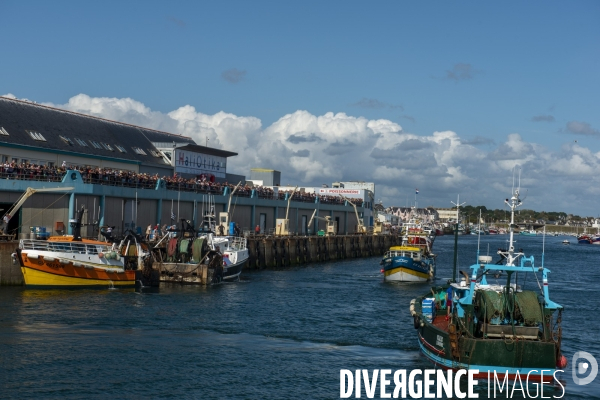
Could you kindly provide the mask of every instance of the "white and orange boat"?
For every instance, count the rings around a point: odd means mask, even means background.
[[[78,212],[77,219],[72,221],[73,235],[61,236],[53,236],[46,240],[20,239],[19,247],[13,255],[14,259],[19,262],[23,275],[26,287],[49,288],[97,287],[99,288],[126,287],[134,287],[136,282],[136,271],[141,271],[144,266],[144,261],[149,255],[147,247],[133,236],[127,237],[118,244],[86,239],[80,237],[81,220],[84,210]]]

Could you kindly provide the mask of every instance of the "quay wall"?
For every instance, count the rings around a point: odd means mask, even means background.
[[[11,255],[15,251],[18,246],[18,241],[12,241],[4,242],[0,242],[0,286],[20,286],[24,284],[22,272],[18,264],[13,265]]]
[[[336,260],[381,256],[392,246],[401,244],[402,237],[394,235],[383,235],[379,236],[369,235],[341,235],[339,236],[311,236],[305,237],[301,236],[283,237],[270,236],[266,237],[248,237],[249,261],[247,268],[253,269],[276,268]]]

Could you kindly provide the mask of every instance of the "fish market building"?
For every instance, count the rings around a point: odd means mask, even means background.
[[[244,176],[227,172],[227,160],[238,153],[197,145],[191,138],[45,106],[30,102],[0,97],[0,207],[6,212],[27,188],[74,187],[70,192],[34,194],[10,220],[9,229],[17,232],[20,237],[28,237],[33,227],[40,227],[53,234],[68,233],[70,229],[68,221],[74,217],[75,210],[85,206],[84,223],[91,224],[82,230],[83,236],[94,236],[98,226],[115,226],[116,235],[128,229],[140,231],[149,225],[170,225],[180,218],[185,218],[198,225],[204,212],[209,210],[216,212],[228,211],[241,228],[251,232],[257,224],[265,234],[275,228],[276,219],[288,215],[291,231],[302,235],[308,231],[307,221],[316,209],[321,216],[327,215],[339,219],[339,233],[349,233],[356,222],[353,208],[345,204],[291,201],[288,209],[287,198],[266,197],[257,190],[245,191],[230,197],[231,188],[224,186],[225,182],[235,183],[246,180]],[[179,182],[179,178],[192,178],[212,183],[207,186]]]

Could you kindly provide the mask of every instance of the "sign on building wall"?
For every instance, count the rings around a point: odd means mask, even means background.
[[[332,188],[320,188],[317,192],[321,195],[338,196],[340,193],[346,197],[353,198],[357,198],[364,199],[363,190],[355,189]]]
[[[225,178],[226,174],[226,158],[224,157],[209,155],[183,150],[175,149],[174,159],[175,163],[174,165],[176,173],[181,173],[197,175],[204,174],[212,174],[217,177],[221,178]]]

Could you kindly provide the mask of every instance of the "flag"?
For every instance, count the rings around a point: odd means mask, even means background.
[[[171,220],[174,221],[176,220],[176,216],[172,211],[171,216]]]
[[[416,190],[416,194],[419,194],[419,190],[418,189],[414,189]]]

